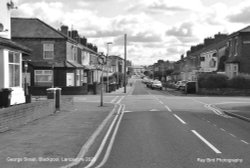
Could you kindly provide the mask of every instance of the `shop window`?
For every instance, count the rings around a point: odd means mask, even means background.
[[[19,53],[13,52],[9,52],[9,87],[17,87],[21,86],[21,82],[20,77],[21,67],[20,62],[21,64],[21,54]]]

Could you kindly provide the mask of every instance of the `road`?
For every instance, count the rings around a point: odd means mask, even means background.
[[[226,115],[213,106],[215,104],[229,102],[250,102],[250,98],[238,97],[200,97],[185,95],[187,96],[175,96],[166,91],[152,90],[146,87],[139,79],[135,79],[134,89],[131,95],[127,95],[121,102],[124,106],[119,118],[116,122],[116,126],[117,130],[113,129],[113,142],[111,137],[103,150],[101,155],[97,159],[93,167],[116,168],[196,168],[200,167],[204,168],[247,168],[250,164],[250,123]]]

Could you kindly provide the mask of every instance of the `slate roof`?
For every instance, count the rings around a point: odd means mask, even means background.
[[[202,50],[202,53],[207,52],[212,50],[216,50],[222,48],[224,45],[225,47],[228,39],[227,38],[221,41],[210,45],[206,47]]]
[[[14,49],[19,50],[25,53],[26,54],[30,55],[31,51],[32,50],[28,48],[9,39],[4,38],[0,37],[0,44],[0,48],[2,48],[1,46],[2,46]]]
[[[250,26],[248,26],[244,28],[229,35],[229,37],[232,37],[237,35],[241,33],[250,33]]]
[[[61,39],[68,39],[72,41],[74,41],[74,40],[68,37],[59,31],[37,18],[11,18],[11,30],[12,38],[39,38],[44,39],[42,38]]]

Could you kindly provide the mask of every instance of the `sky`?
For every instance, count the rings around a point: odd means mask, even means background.
[[[127,34],[127,59],[131,60],[134,65],[151,65],[160,59],[164,60],[175,61],[179,60],[181,55],[186,53],[192,45],[196,45],[203,42],[204,38],[212,37],[219,32],[230,34],[243,28],[250,25],[250,0],[245,0],[241,1],[235,0],[40,0],[13,0],[18,8],[12,12],[12,17],[19,17],[38,18],[57,29],[66,24],[71,29],[76,29],[81,36],[87,37],[88,41],[96,45],[100,52],[107,53],[107,43],[112,42],[109,46],[109,54],[124,56],[124,34]]]

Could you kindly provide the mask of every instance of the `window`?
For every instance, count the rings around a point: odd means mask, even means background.
[[[80,70],[76,70],[76,86],[80,86],[80,81],[81,79],[80,74]]]
[[[200,57],[200,61],[205,61],[205,57]]]
[[[21,86],[20,74],[21,72],[21,67],[20,62],[21,64],[21,58],[20,53],[12,52],[10,50],[9,55],[9,87],[16,87]]]
[[[238,52],[238,37],[235,38],[235,43],[234,56],[237,56]]]
[[[44,86],[50,85],[52,84],[53,74],[52,70],[35,70],[35,83],[38,85],[46,85]]]
[[[52,43],[43,43],[43,58],[46,59],[53,59],[54,57],[54,44]]]

